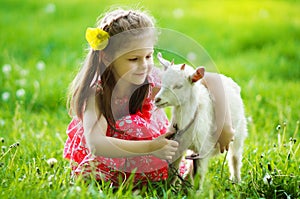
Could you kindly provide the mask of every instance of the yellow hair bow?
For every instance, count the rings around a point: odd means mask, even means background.
[[[86,33],[86,39],[93,50],[101,50],[103,49],[107,46],[109,37],[110,37],[108,33],[105,31],[99,28],[87,28]]]

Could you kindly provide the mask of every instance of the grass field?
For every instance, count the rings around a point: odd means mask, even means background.
[[[0,136],[1,140],[0,165],[0,198],[193,198],[197,197],[206,198],[300,198],[300,138],[299,134],[300,106],[299,94],[300,90],[300,1],[176,1],[147,0],[141,1],[92,1],[68,0],[63,1],[2,0],[0,8],[0,29],[1,33],[0,48],[0,96]],[[233,185],[228,179],[229,174],[227,164],[224,165],[224,172],[221,176],[224,155],[212,160],[202,193],[191,192],[186,196],[183,191],[174,192],[163,188],[156,189],[152,188],[142,194],[131,190],[131,186],[127,185],[114,192],[107,185],[93,182],[88,186],[79,180],[71,182],[68,162],[62,158],[63,145],[66,138],[65,129],[70,120],[65,106],[67,88],[85,55],[86,43],[84,37],[85,29],[89,26],[94,26],[97,15],[116,3],[121,5],[142,6],[153,14],[159,27],[176,30],[194,39],[207,51],[220,72],[232,77],[241,87],[248,121],[249,135],[245,143],[242,173],[242,183]],[[58,162],[51,167],[46,161],[54,157]]]

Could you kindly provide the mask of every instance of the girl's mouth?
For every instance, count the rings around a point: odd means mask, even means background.
[[[143,76],[147,73],[135,73],[135,75],[139,76]]]

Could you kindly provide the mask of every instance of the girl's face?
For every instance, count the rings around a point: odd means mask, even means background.
[[[153,47],[149,47],[149,45],[146,46],[148,47],[138,48],[134,48],[132,49],[137,49],[126,53],[118,57],[117,58],[112,64],[113,64],[113,70],[115,77],[117,81],[121,78],[122,80],[135,85],[139,85],[143,84],[152,67],[153,67]]]

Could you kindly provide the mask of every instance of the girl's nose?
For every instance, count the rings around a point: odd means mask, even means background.
[[[148,60],[144,59],[143,59],[140,64],[140,68],[147,68],[148,66]]]

